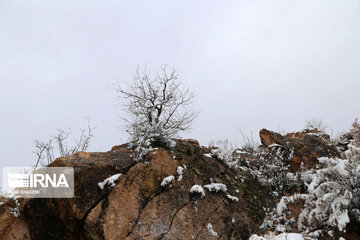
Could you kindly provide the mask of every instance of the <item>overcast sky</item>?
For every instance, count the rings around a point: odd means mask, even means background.
[[[110,86],[118,81],[122,83],[131,80],[138,64],[145,64],[154,70],[165,64],[176,67],[183,83],[197,91],[195,106],[201,112],[191,132],[181,135],[197,139],[204,145],[213,139],[226,139],[241,143],[240,127],[246,134],[252,133],[256,139],[261,128],[290,131],[303,129],[305,119],[320,118],[335,132],[347,130],[355,117],[359,116],[360,90],[360,15],[359,0],[306,0],[293,1],[285,0],[183,1],[159,1],[65,0],[0,0],[0,166],[25,166],[34,164],[33,139],[45,140],[59,128],[71,128],[75,130],[86,125],[86,116],[90,117],[92,125],[97,127],[90,151],[106,151],[127,140],[127,136],[121,131],[120,112],[116,95]]]

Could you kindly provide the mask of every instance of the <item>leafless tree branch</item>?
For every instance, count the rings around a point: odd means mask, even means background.
[[[51,136],[51,138],[46,142],[38,140],[34,140],[35,146],[35,150],[33,151],[37,158],[35,166],[35,169],[41,165],[47,165],[51,163],[55,158],[54,149],[56,153],[57,151],[59,157],[72,155],[79,151],[86,151],[90,143],[93,138],[93,132],[95,129],[95,127],[91,127],[88,117],[87,119],[88,123],[87,128],[80,129],[80,135],[78,139],[75,139],[75,144],[68,146],[68,139],[71,134],[71,130],[66,131],[62,129],[57,129],[57,133]]]

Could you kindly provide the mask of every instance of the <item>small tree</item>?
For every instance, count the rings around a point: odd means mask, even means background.
[[[196,112],[191,109],[190,106],[194,97],[194,93],[187,88],[183,88],[177,74],[175,69],[168,71],[165,66],[160,70],[162,71],[154,76],[145,68],[138,67],[133,81],[129,85],[127,89],[123,89],[120,85],[115,89],[120,97],[126,98],[125,111],[129,114],[124,118],[126,122],[126,130],[131,137],[131,142],[137,146],[139,151],[144,148],[154,145],[160,146],[169,145],[172,137],[176,136],[179,132],[184,131],[189,129],[191,124],[196,116]]]

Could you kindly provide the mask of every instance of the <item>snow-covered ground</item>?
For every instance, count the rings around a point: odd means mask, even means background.
[[[305,239],[301,234],[293,233],[282,233],[278,235],[275,235],[274,233],[270,233],[264,236],[259,236],[255,234],[250,237],[249,240],[305,240]]]

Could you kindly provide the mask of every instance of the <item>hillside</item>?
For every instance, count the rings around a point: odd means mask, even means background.
[[[58,158],[49,166],[62,166],[73,167],[75,172],[75,197],[68,199],[1,199],[0,212],[0,231],[1,239],[33,239],[37,240],[64,239],[249,239],[276,239],[268,236],[270,232],[278,233],[285,232],[302,233],[305,239],[360,239],[360,234],[355,193],[358,189],[358,168],[351,172],[348,162],[357,164],[359,160],[358,155],[353,154],[359,149],[355,147],[356,135],[354,131],[345,134],[337,141],[333,140],[326,134],[316,130],[307,130],[283,135],[264,129],[260,131],[261,146],[226,149],[219,146],[201,147],[196,140],[175,140],[176,146],[168,149],[156,148],[138,162],[132,160],[132,151],[126,144],[113,147],[110,151],[102,153],[79,152],[71,156]],[[336,172],[343,166],[342,172],[349,175],[341,176],[341,181],[336,181]],[[266,230],[268,234],[266,238],[259,238]],[[340,186],[335,189],[332,182]]]

